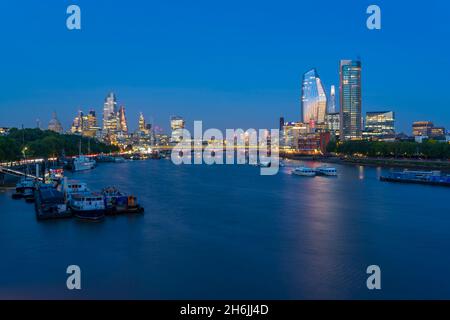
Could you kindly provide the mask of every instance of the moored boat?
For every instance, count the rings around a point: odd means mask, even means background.
[[[75,194],[80,193],[89,192],[89,190],[86,183],[74,180],[68,180],[65,178],[59,187],[60,188],[59,190],[64,193],[65,199],[67,202],[70,201],[72,195]]]
[[[73,194],[68,204],[71,211],[75,216],[81,219],[94,220],[98,220],[104,218],[105,214],[105,204],[103,195],[99,193],[87,192],[83,192],[85,193]]]
[[[313,177],[316,175],[316,171],[310,168],[305,166],[295,168],[292,172],[292,174],[300,176]]]
[[[392,172],[386,175],[380,177],[380,181],[395,182],[403,183],[424,184],[439,186],[445,186],[450,187],[450,175],[444,175],[439,171],[413,171],[405,170],[401,172]]]
[[[26,189],[30,189],[34,190],[35,188],[35,180],[32,178],[28,177],[24,177],[20,179],[20,180],[16,185],[16,192],[19,193],[23,193]]]
[[[114,187],[108,187],[102,190],[105,201],[105,208],[107,214],[132,213],[140,213],[144,212],[144,208],[139,205],[135,196],[124,193]]]
[[[36,215],[37,219],[41,220],[45,219],[62,218],[70,217],[72,214],[68,209],[64,198],[64,194],[56,189],[53,185],[49,184],[41,184],[35,192],[35,205]]]
[[[314,169],[317,175],[328,176],[337,176],[337,172],[336,168],[332,167],[325,166],[321,166]]]
[[[73,166],[72,164],[73,171],[81,171],[90,170],[94,168],[96,163],[96,161],[86,156],[82,155],[78,156],[73,159]]]
[[[28,188],[23,191],[23,198],[24,198],[26,202],[31,203],[35,201],[34,188]]]

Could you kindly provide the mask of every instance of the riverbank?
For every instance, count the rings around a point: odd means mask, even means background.
[[[411,169],[422,170],[438,170],[446,172],[450,172],[450,161],[427,160],[405,159],[377,158],[346,157],[320,156],[312,156],[290,155],[284,155],[282,156],[288,159],[310,161],[316,161],[332,163],[355,165],[359,165],[375,167],[387,167]]]

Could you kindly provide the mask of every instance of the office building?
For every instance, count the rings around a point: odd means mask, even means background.
[[[327,106],[327,100],[325,92],[321,81],[316,69],[312,69],[304,74],[302,83],[301,106],[302,121],[305,123],[309,123],[313,125],[316,123],[324,123]]]
[[[342,60],[340,63],[340,136],[341,140],[347,140],[362,139],[362,109],[361,86],[361,62],[352,60]]]
[[[387,137],[395,135],[395,113],[391,111],[383,111],[379,112],[367,112],[365,120],[365,129],[363,135],[368,138],[375,137],[380,138]]]

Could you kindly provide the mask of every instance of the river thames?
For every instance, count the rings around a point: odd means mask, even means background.
[[[388,183],[377,180],[380,174],[388,169],[344,165],[335,165],[339,174],[338,178],[326,177],[305,178],[291,175],[294,164],[288,162],[276,176],[261,176],[259,168],[246,165],[173,165],[169,160],[100,164],[92,172],[68,173],[69,177],[87,182],[93,191],[112,185],[137,196],[145,210],[144,214],[107,217],[101,222],[86,222],[75,219],[37,222],[33,205],[11,198],[12,190],[0,190],[0,298],[123,299],[387,299],[450,298],[450,212],[448,202],[450,188]],[[382,290],[369,291],[366,286],[366,268],[370,265],[380,265]],[[66,285],[66,267],[74,264],[81,267],[81,290],[67,290]],[[311,167],[320,163],[306,162]]]

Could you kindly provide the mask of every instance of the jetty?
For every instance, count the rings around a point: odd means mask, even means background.
[[[28,178],[40,181],[43,181],[43,178],[30,174],[12,169],[6,167],[0,166],[0,173],[8,175],[10,175],[21,178],[22,177]],[[37,168],[37,172],[39,171]]]

